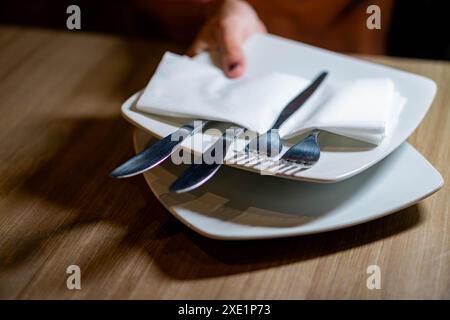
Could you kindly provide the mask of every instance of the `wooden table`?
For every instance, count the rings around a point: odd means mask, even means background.
[[[450,298],[450,243],[449,186],[416,205],[384,218],[347,229],[317,235],[266,241],[226,242],[207,239],[189,230],[171,216],[154,197],[141,176],[126,180],[113,180],[107,176],[113,167],[132,155],[132,127],[121,118],[118,108],[126,98],[145,85],[164,51],[180,49],[172,45],[95,35],[79,32],[50,31],[2,27],[0,31],[0,177],[0,298],[120,298],[181,299],[350,298]],[[424,121],[409,140],[441,173],[447,182],[450,178],[449,164],[450,136],[450,64],[446,62],[424,61],[380,57],[372,60],[427,76],[438,82],[438,94]],[[366,268],[373,263],[381,267],[381,290],[368,290]],[[69,290],[66,285],[68,265],[78,265],[81,269],[81,290]]]

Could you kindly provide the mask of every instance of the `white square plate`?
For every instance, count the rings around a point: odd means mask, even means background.
[[[431,80],[424,77],[388,67],[372,63],[272,35],[258,35],[251,38],[244,46],[249,74],[256,75],[275,71],[288,73],[311,79],[319,72],[328,69],[330,85],[337,87],[341,86],[347,82],[364,77],[389,77],[394,81],[396,89],[407,101],[402,111],[398,124],[391,135],[376,147],[366,145],[350,139],[331,134],[322,133],[319,141],[322,150],[320,159],[316,165],[309,169],[291,175],[281,174],[275,175],[292,179],[326,183],[337,182],[351,177],[363,171],[383,159],[409,137],[422,120],[430,106],[436,91],[436,84]],[[191,119],[179,119],[159,116],[138,112],[134,106],[139,94],[135,95],[126,101],[122,107],[122,112],[126,119],[149,132],[157,137],[163,137],[173,132]],[[212,64],[213,60],[209,54],[203,54],[195,58],[201,63]],[[255,167],[232,164],[242,169],[259,172]],[[190,138],[183,143],[184,148],[190,148]],[[201,152],[201,149],[197,150],[194,144],[193,152]],[[297,141],[291,139],[290,143]]]
[[[180,221],[198,233],[211,238],[227,240],[262,239],[303,235],[339,229],[372,220],[400,210],[415,203],[439,190],[443,184],[442,176],[409,143],[404,143],[383,161],[351,179],[333,184],[321,184],[262,176],[232,168],[225,167],[207,184],[191,192],[180,194],[169,192],[168,187],[186,166],[175,166],[169,161],[145,173],[144,176],[152,191],[162,204]],[[142,131],[136,131],[134,138],[136,151],[140,151],[148,144],[150,136]]]

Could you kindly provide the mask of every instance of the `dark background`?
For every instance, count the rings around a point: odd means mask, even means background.
[[[16,0],[2,0],[0,7],[0,24],[44,27],[48,28],[65,29],[67,16],[66,9],[70,4],[78,4],[81,10],[82,31],[119,34],[127,36],[163,39],[170,38],[162,32],[156,23],[149,18],[134,1],[114,0],[69,1],[63,0],[59,1],[39,0],[32,1]],[[395,56],[433,59],[450,60],[450,35],[448,23],[448,1],[444,0],[425,1],[397,0],[393,15],[392,24],[389,34],[388,47],[388,54]]]

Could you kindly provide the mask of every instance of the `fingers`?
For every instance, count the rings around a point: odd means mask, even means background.
[[[209,49],[209,45],[208,42],[201,39],[196,39],[188,49],[186,52],[187,55],[191,57],[192,57],[200,53]]]
[[[242,50],[242,44],[239,38],[238,30],[226,27],[227,28],[221,28],[218,32],[217,40],[212,42],[218,42],[218,44],[212,43],[203,37],[200,37],[196,39],[186,52],[187,55],[192,57],[202,52],[218,46],[220,50],[221,61],[223,70],[226,76],[233,78],[241,76],[245,71],[245,65],[244,54]]]
[[[244,54],[242,48],[242,42],[240,34],[240,29],[231,23],[221,25],[219,40],[219,46],[221,55],[222,65],[224,72],[228,77],[232,78],[236,78],[241,76],[245,71],[245,61]]]
[[[221,63],[225,75],[231,78],[237,78],[244,74],[246,67],[244,54],[242,48],[243,42],[253,34],[262,32],[266,32],[266,28],[253,9],[247,2],[238,0],[221,1],[219,5],[214,7],[215,11],[201,29],[196,39],[187,52],[188,55],[192,56],[206,50],[216,49],[220,49]]]

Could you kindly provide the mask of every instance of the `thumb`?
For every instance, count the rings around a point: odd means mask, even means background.
[[[242,43],[239,38],[241,38],[231,29],[227,29],[222,32],[222,38],[220,42],[220,50],[222,63],[222,67],[226,76],[232,78],[236,78],[241,76],[245,71],[245,61],[244,54],[242,48]]]

